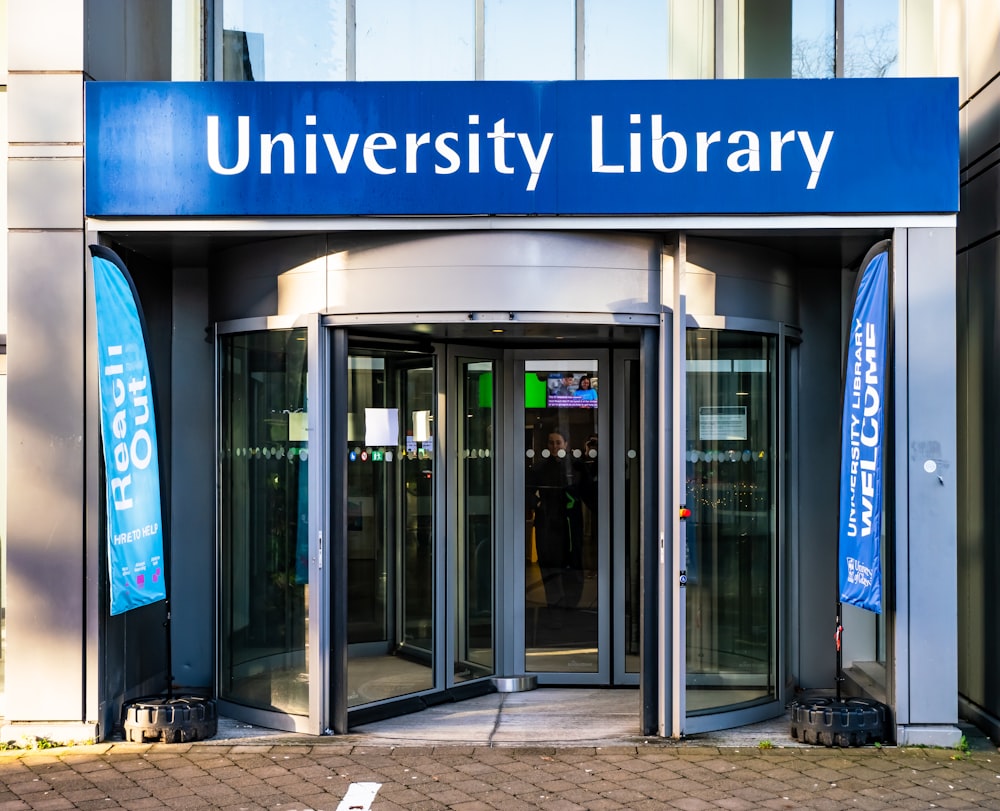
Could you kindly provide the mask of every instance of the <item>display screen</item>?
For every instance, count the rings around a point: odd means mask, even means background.
[[[596,376],[586,372],[567,372],[550,372],[546,382],[546,406],[552,408],[596,408],[598,404],[598,380]]]

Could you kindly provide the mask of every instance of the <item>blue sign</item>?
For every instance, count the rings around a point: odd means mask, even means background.
[[[114,252],[99,246],[91,246],[94,272],[100,378],[101,432],[105,466],[108,558],[112,615],[166,598],[157,441],[151,378],[146,352],[143,327],[132,282],[122,262]]]
[[[956,212],[958,204],[958,96],[956,79],[901,79],[505,82],[153,83],[86,83],[86,212],[92,216],[642,215]]]
[[[888,253],[880,252],[867,264],[860,281],[852,317],[846,366],[842,427],[839,535],[839,580],[841,601],[881,614],[881,566],[880,559],[884,461],[886,352],[888,309]]]

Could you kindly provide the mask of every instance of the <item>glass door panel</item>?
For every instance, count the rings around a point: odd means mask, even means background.
[[[560,674],[597,674],[601,668],[601,587],[602,549],[598,478],[599,369],[597,360],[526,361],[525,365],[523,410],[524,506],[524,650],[526,671]]]
[[[643,444],[640,405],[640,364],[638,358],[627,357],[617,366],[622,383],[615,388],[624,395],[614,406],[620,410],[621,418],[614,420],[616,445],[612,475],[614,488],[621,488],[613,503],[620,506],[615,515],[617,580],[616,593],[617,652],[616,681],[638,683],[640,660],[642,595],[641,584],[641,453]],[[618,475],[619,471],[625,472],[623,477]]]
[[[348,358],[348,390],[347,505],[348,586],[347,611],[348,664],[348,707],[363,705],[433,688],[436,682],[433,657],[435,630],[434,495],[435,454],[434,415],[436,386],[433,356],[420,353],[351,347]]]
[[[751,705],[776,699],[776,625],[777,473],[776,462],[777,410],[774,336],[693,328],[688,330],[686,371],[687,505],[692,512],[686,523],[686,702],[688,716]]]
[[[221,563],[220,620],[221,624],[219,693],[221,699],[257,709],[302,716],[309,715],[308,606],[309,597],[308,470],[309,448],[306,418],[307,329],[221,335],[220,411]]]
[[[495,465],[496,461],[494,406],[496,399],[496,361],[460,359],[458,363],[458,401],[455,413],[457,422],[457,493],[456,564],[458,568],[455,598],[455,644],[454,679],[456,683],[495,674],[494,584],[495,580]]]
[[[403,484],[402,525],[404,530],[405,550],[400,557],[402,586],[404,597],[400,603],[403,613],[401,651],[430,665],[433,649],[434,585],[434,463],[435,453],[433,412],[435,391],[434,368],[428,359],[423,359],[415,366],[407,364],[398,369],[399,385],[403,397],[401,412],[404,421],[405,445],[400,455],[404,480]]]

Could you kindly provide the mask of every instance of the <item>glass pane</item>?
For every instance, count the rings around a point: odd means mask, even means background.
[[[625,673],[639,673],[640,658],[641,576],[640,560],[641,544],[641,475],[640,452],[642,445],[640,410],[640,368],[638,360],[626,360],[624,364],[626,401],[624,414],[625,422],[625,496],[624,513],[625,555],[622,586],[625,599],[624,643],[625,649]]]
[[[431,358],[414,353],[355,349],[348,356],[348,516],[348,705],[355,706],[432,688],[433,684],[434,592],[433,524],[434,460],[434,373]]]
[[[401,404],[406,442],[400,453],[404,480],[403,489],[405,494],[402,505],[405,551],[401,557],[402,571],[401,580],[405,595],[402,605],[404,610],[402,649],[415,648],[421,663],[429,663],[433,645],[434,499],[434,423],[433,416],[434,394],[434,371],[424,359],[417,368],[405,367],[399,371],[404,398]]]
[[[899,0],[845,0],[844,15],[844,32],[845,54],[844,76],[849,78],[864,77],[880,78],[897,76],[899,71]]]
[[[692,512],[686,522],[687,540],[686,562],[687,704],[689,715],[775,698],[775,559],[776,539],[775,458],[776,416],[774,385],[774,339],[768,336],[706,330],[687,331],[687,506]]]
[[[576,20],[574,0],[485,0],[484,15],[484,73],[487,80],[574,80],[576,72],[575,39]]]
[[[356,8],[356,76],[358,80],[475,80],[475,4],[466,0],[423,0],[419,3],[386,3],[382,0],[358,0]]]
[[[668,77],[667,43],[668,39],[668,0],[635,0],[626,4],[616,0],[587,0],[585,7],[584,39],[585,43],[585,78],[590,79],[663,79]]]
[[[834,0],[794,0],[792,11],[792,50],[791,77],[796,78],[833,78],[835,74],[835,17]]]
[[[743,78],[789,78],[792,71],[792,21],[791,8],[786,0],[757,0],[757,2],[744,5],[743,26]]]
[[[760,0],[744,7],[743,44],[743,78],[832,78],[834,74],[835,44],[835,21],[834,0]]]
[[[457,411],[460,420],[458,458],[462,469],[459,481],[459,536],[455,666],[455,682],[491,675],[495,672],[494,647],[494,459],[494,365],[491,360],[461,363],[461,400]]]
[[[274,81],[321,81],[346,79],[346,0],[296,0],[292,12],[289,5],[268,0],[223,0],[223,79],[229,80]]]
[[[299,714],[308,714],[307,621],[308,589],[308,448],[306,424],[306,330],[292,330],[228,336],[222,339],[221,378],[221,534],[222,548],[221,645],[222,669],[220,690],[221,698],[261,708]]]
[[[596,361],[575,362],[580,364],[568,370],[549,362],[527,362],[525,376],[525,511],[526,523],[525,578],[525,648],[527,672],[596,672],[598,668],[598,595],[597,446],[598,369]]]

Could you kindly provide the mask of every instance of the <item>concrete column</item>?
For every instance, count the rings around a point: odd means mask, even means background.
[[[85,256],[83,202],[83,79],[84,5],[76,0],[8,0],[8,242],[7,257],[9,300],[8,381],[8,504],[6,626],[6,726],[1,733],[4,740],[39,734],[55,740],[80,740],[96,737],[96,613],[86,585],[96,566],[86,550],[84,526],[84,350]]]

